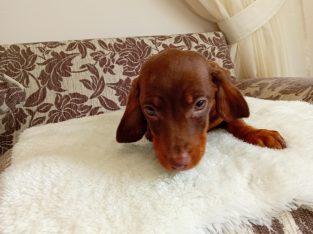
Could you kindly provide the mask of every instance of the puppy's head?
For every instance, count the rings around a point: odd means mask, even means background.
[[[228,80],[228,73],[215,64],[208,64],[205,58],[196,52],[186,51],[185,52],[173,49],[170,49],[151,57],[142,67],[139,77],[133,81],[128,100],[125,112],[118,127],[116,137],[118,142],[133,142],[141,139],[148,129],[151,135],[157,157],[162,165],[169,170],[185,170],[194,167],[201,159],[205,149],[206,135],[209,124],[209,115],[212,108],[216,108],[216,112],[227,121],[248,115],[248,108],[246,103],[240,93]]]

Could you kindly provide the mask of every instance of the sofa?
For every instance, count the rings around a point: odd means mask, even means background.
[[[33,126],[64,121],[75,118],[101,114],[123,108],[127,101],[127,96],[131,82],[138,74],[142,63],[151,55],[168,48],[177,48],[183,50],[194,50],[202,54],[209,60],[213,60],[233,74],[234,66],[230,57],[229,48],[222,32],[208,32],[177,35],[165,35],[157,36],[82,40],[0,45],[0,173],[10,165],[11,149],[16,142],[20,133],[25,129]],[[254,78],[243,80],[233,77],[233,81],[244,95],[258,98],[276,100],[302,100],[313,104],[313,78],[281,78],[277,77],[267,78]],[[313,225],[313,211],[301,207],[291,212],[285,212],[272,221],[272,229],[258,225],[252,225],[251,233],[312,233]]]

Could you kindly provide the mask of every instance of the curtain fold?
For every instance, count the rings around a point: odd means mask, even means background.
[[[306,23],[304,15],[304,5],[302,0],[198,0],[185,0],[196,13],[209,21],[216,23],[224,33],[231,47],[231,53],[235,66],[235,74],[239,79],[243,79],[257,77],[271,77],[275,76],[282,77],[298,77],[312,75],[307,49],[305,50],[307,40],[306,29]]]

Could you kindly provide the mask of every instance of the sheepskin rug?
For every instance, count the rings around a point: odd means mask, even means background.
[[[212,233],[231,232],[251,223],[270,225],[272,218],[282,212],[303,205],[313,207],[313,106],[303,102],[269,101],[247,98],[251,111],[251,117],[246,121],[257,127],[279,130],[286,140],[288,148],[281,150],[273,150],[259,147],[242,142],[223,130],[216,130],[209,133],[205,155],[199,165],[191,170],[177,173],[164,171],[155,157],[151,143],[145,140],[132,144],[118,144],[115,140],[115,131],[122,114],[121,110],[112,113],[30,128],[23,133],[13,150],[12,165],[1,175],[0,226],[1,233],[160,233]]]

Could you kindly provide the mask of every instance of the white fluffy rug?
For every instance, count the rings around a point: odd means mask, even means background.
[[[160,166],[154,155],[151,144],[145,140],[134,144],[119,144],[115,142],[115,130],[122,113],[118,112],[32,128],[25,131],[14,148],[12,165],[1,175],[0,226],[0,233],[163,233],[202,233],[228,231],[251,222],[269,224],[272,217],[283,211],[302,205],[312,206],[313,198],[313,105],[299,102],[267,101],[248,98],[252,116],[247,121],[260,128],[269,128],[279,130],[286,140],[289,148],[282,150],[272,150],[255,146],[242,142],[223,130],[219,130],[209,133],[205,157],[195,169],[178,173],[169,173]]]

